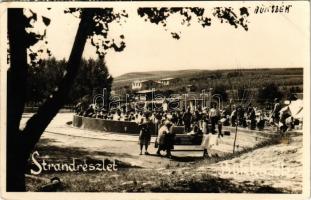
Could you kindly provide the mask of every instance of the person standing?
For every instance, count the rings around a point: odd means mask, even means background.
[[[201,146],[204,150],[204,152],[203,156],[207,158],[211,157],[210,156],[211,150],[212,150],[214,146],[218,145],[218,141],[219,139],[218,135],[214,134],[206,133],[208,134],[204,134],[203,137],[202,141]]]
[[[218,120],[218,137],[223,137],[222,130],[222,128],[223,124],[221,120]]]
[[[280,119],[280,113],[279,113],[281,109],[281,105],[279,100],[280,99],[276,98],[274,100],[275,105],[274,103],[274,108],[272,112],[272,116],[273,122],[277,127]]]
[[[166,146],[166,157],[172,158],[171,157],[171,150],[174,149],[174,145],[175,135],[173,132],[173,130],[174,124],[173,124],[170,122],[167,127],[168,127],[169,132],[168,133],[166,136],[166,142],[165,140]]]
[[[215,107],[215,105],[213,105],[209,112],[209,115],[211,123],[211,129],[213,130],[211,130],[214,135],[215,132],[215,127],[218,120],[218,113]]]
[[[251,130],[255,130],[256,128],[256,113],[254,107],[253,107],[250,105],[248,109],[248,118],[250,121],[250,128]]]
[[[203,120],[202,125],[202,133],[204,134],[208,134],[209,130],[208,129],[208,122],[209,122],[208,118],[208,114],[206,113],[204,113],[202,117],[202,122]]]
[[[186,133],[187,132],[190,132],[191,131],[191,127],[192,115],[190,111],[190,108],[186,109],[188,110],[183,114],[183,117],[182,117],[185,128]]]
[[[238,122],[237,117],[237,109],[235,105],[232,106],[233,108],[230,116],[231,120],[231,126],[234,127],[236,126]]]
[[[151,135],[151,125],[148,120],[149,119],[146,118],[142,119],[140,126],[139,124],[140,132],[139,138],[140,150],[140,154],[138,155],[142,155],[142,151],[144,146],[145,146],[145,155],[149,155],[148,150],[148,146],[150,145]]]

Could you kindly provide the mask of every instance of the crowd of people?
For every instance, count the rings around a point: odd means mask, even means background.
[[[289,114],[282,110],[282,106],[279,100],[275,99],[273,110],[265,113],[258,110],[250,104],[246,106],[229,105],[221,110],[214,105],[209,108],[205,107],[205,108],[198,107],[192,111],[189,107],[185,109],[181,110],[166,111],[162,110],[158,111],[136,111],[134,110],[126,111],[126,109],[118,109],[111,111],[107,111],[104,109],[98,109],[94,103],[88,106],[80,104],[76,105],[76,114],[81,116],[97,118],[108,120],[136,122],[135,123],[139,124],[140,132],[139,140],[140,148],[140,154],[142,154],[143,148],[145,146],[145,154],[148,155],[148,148],[152,133],[150,126],[156,126],[157,136],[156,145],[158,149],[157,154],[160,155],[162,151],[166,151],[166,156],[171,156],[170,152],[174,144],[174,134],[171,127],[180,126],[184,126],[184,132],[191,135],[206,135],[208,134],[222,136],[222,126],[247,127],[253,130],[256,129],[262,130],[268,124],[275,124],[278,128],[280,123],[282,123],[281,130],[285,131],[284,127],[288,128],[286,121],[289,117]],[[202,143],[206,143],[206,141],[202,141]]]
[[[205,132],[210,130],[214,131],[217,126],[237,126],[248,127],[252,129],[258,128],[263,129],[265,124],[264,121],[269,116],[265,113],[256,111],[256,108],[250,105],[246,107],[232,105],[226,107],[221,110],[214,105],[209,108],[203,108],[199,106],[195,109],[191,110],[189,107],[181,110],[163,111],[164,110],[156,111],[137,111],[133,110],[127,111],[124,109],[118,109],[111,111],[107,111],[104,109],[97,109],[95,104],[91,104],[86,108],[78,104],[76,107],[76,114],[80,116],[98,118],[108,120],[137,122],[136,123],[140,124],[144,118],[147,117],[149,121],[153,122],[154,124],[158,124],[162,121],[169,120],[173,124],[177,126],[184,126],[186,132],[195,131]],[[208,129],[208,125],[212,126]]]

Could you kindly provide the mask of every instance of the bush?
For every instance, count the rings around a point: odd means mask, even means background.
[[[268,84],[262,88],[261,87],[258,91],[257,100],[257,102],[263,104],[266,102],[273,102],[275,98],[279,98],[279,99],[283,97],[283,93],[282,93],[277,85],[273,83],[270,83]]]

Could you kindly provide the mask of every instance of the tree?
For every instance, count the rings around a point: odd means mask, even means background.
[[[9,43],[10,65],[7,74],[7,191],[25,191],[25,174],[27,161],[31,152],[39,140],[45,129],[61,108],[65,103],[79,68],[83,51],[88,38],[95,47],[100,58],[103,59],[108,49],[112,48],[116,51],[122,51],[125,47],[123,40],[119,45],[107,37],[107,32],[110,30],[108,24],[114,21],[118,21],[123,17],[127,17],[127,13],[115,13],[112,8],[98,9],[87,8],[81,9],[70,9],[66,12],[70,13],[77,12],[81,18],[67,65],[61,81],[49,97],[39,108],[37,112],[28,120],[24,129],[20,130],[19,126],[26,100],[26,94],[28,74],[27,53],[31,46],[44,39],[45,34],[41,35],[26,31],[27,28],[33,27],[32,22],[38,20],[37,14],[31,11],[31,17],[26,17],[23,12],[23,9],[18,8],[16,9],[8,9],[8,35]],[[41,48],[38,52],[30,52],[31,64],[35,65],[41,62],[37,55],[41,52]],[[43,23],[48,26],[51,20],[42,16]],[[95,35],[101,37],[95,41]],[[125,37],[121,35],[121,40]]]
[[[26,100],[27,104],[32,104],[37,106],[43,103],[45,99],[47,99],[49,96],[53,91],[63,76],[63,74],[66,68],[66,62],[65,60],[57,61],[53,56],[52,58],[47,60],[43,60],[37,67],[35,67],[31,65],[28,66],[28,74],[27,95]]]
[[[244,87],[246,86],[242,86],[238,88],[237,91],[237,96],[238,100],[242,103],[250,103],[251,95],[252,94],[250,88]]]
[[[221,85],[218,85],[213,89],[212,94],[215,95],[216,95],[216,94],[220,96],[222,101],[225,102],[228,100],[228,95],[226,91],[226,87],[224,85],[220,84]]]
[[[289,89],[287,88],[285,92],[286,99],[290,101],[294,101],[297,100],[297,96],[296,93],[300,93],[302,92],[301,88],[297,87],[298,86],[294,87],[295,86],[289,88]]]
[[[283,95],[279,88],[276,84],[272,83],[269,83],[269,84],[263,87],[258,90],[257,101],[258,103],[263,104],[267,102],[273,102],[275,98],[279,98],[279,99],[283,97]]]
[[[105,95],[109,96],[113,79],[109,73],[106,64],[100,59],[87,59],[89,60],[82,59],[79,71],[75,80],[72,88],[68,96],[66,104],[75,104],[79,102],[81,98],[94,92],[93,96],[99,94],[103,94],[103,88],[105,88]],[[29,66],[28,77],[27,96],[26,100],[28,105],[33,105],[37,106],[41,105],[44,100],[47,99],[61,80],[67,64],[66,60],[57,60],[53,57],[49,59],[44,60],[40,63],[38,67]],[[89,102],[92,102],[92,97],[90,97]]]

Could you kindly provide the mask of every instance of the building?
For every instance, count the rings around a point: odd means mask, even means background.
[[[136,80],[138,81],[133,81],[132,84],[132,90],[147,90],[158,87],[159,85],[160,84],[152,80]]]
[[[168,86],[173,85],[178,83],[179,79],[177,78],[166,78],[155,81],[151,80],[137,80],[132,82],[132,90],[149,90],[153,88],[157,88],[161,86]]]
[[[160,79],[158,82],[163,86],[167,86],[176,84],[179,80],[178,78],[163,78],[165,79]]]

